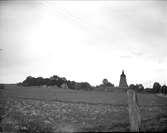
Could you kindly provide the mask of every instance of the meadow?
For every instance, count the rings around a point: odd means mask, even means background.
[[[67,89],[63,89],[56,87],[25,87],[13,85],[6,85],[4,90],[0,90],[1,98],[0,108],[1,118],[1,123],[0,127],[3,132],[28,133],[43,133],[66,132],[84,132],[93,131],[91,132],[107,131],[111,132],[116,131],[129,131],[129,121],[127,101],[127,96],[125,91],[112,92],[93,91],[73,90]],[[142,120],[142,124],[141,131],[167,131],[167,98],[159,96],[155,94],[147,94],[137,93],[138,96]]]

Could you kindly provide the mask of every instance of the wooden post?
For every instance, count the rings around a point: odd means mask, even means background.
[[[137,93],[133,90],[129,89],[127,92],[128,98],[128,107],[129,115],[130,127],[130,131],[134,132],[138,132],[140,131],[141,123],[141,119],[140,112],[138,104],[138,100],[136,94]]]

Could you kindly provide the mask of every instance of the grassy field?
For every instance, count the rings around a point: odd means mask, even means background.
[[[129,131],[129,120],[127,106],[127,96],[125,92],[120,93],[112,92],[84,91],[80,90],[79,91],[66,89],[62,89],[55,87],[18,87],[15,85],[6,85],[4,90],[0,90],[1,96],[1,107],[0,105],[2,119],[1,123],[1,127],[3,130],[3,132],[19,132],[23,133],[28,132],[36,133],[38,132],[42,133],[55,132],[66,132],[64,131],[73,132],[82,132],[91,131],[95,132],[102,131]],[[167,98],[161,97],[154,94],[138,94],[140,108],[141,112],[142,120],[142,126],[141,131],[167,131]]]

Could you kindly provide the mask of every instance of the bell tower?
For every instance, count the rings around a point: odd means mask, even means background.
[[[125,76],[124,71],[123,69],[121,76],[120,74],[120,78],[119,87],[122,88],[128,88],[127,82],[126,79],[126,74]]]

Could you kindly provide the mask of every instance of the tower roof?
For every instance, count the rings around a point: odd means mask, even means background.
[[[122,72],[121,76],[127,76],[124,74],[124,70],[122,70]]]

